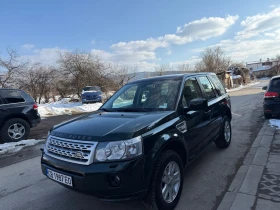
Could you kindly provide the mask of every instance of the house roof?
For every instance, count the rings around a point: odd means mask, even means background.
[[[253,71],[253,72],[258,71],[263,71],[268,70],[272,67],[270,66],[262,66],[254,70]]]

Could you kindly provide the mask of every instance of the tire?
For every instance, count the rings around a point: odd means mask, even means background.
[[[27,138],[30,132],[30,128],[29,124],[25,120],[18,118],[12,118],[14,119],[10,119],[6,122],[4,124],[0,132],[0,136],[2,141],[5,142],[16,142]],[[8,132],[9,128],[11,132],[11,130],[18,130],[18,134],[13,134],[10,132]],[[15,128],[15,124],[17,125]],[[14,135],[14,139],[13,137]]]
[[[222,130],[221,134],[220,135],[216,140],[215,143],[218,148],[225,148],[229,147],[229,146],[231,142],[232,132],[231,125],[230,121],[228,117],[224,117],[222,128],[221,130]],[[227,132],[228,131],[226,134],[226,128],[227,130],[228,128]]]
[[[271,119],[272,118],[272,114],[264,113],[265,120],[266,119]]]
[[[182,161],[180,157],[176,152],[170,150],[164,152],[161,156],[156,164],[151,180],[150,188],[144,200],[144,204],[148,209],[153,210],[172,210],[175,208],[179,201],[182,191],[184,179],[183,170],[183,166]],[[171,176],[176,179],[174,179],[174,183],[178,183],[173,185],[176,186],[177,193],[172,199],[167,202],[164,198],[162,190],[167,189],[168,185],[163,182],[165,171],[166,173],[171,165],[175,166],[172,174],[179,174],[175,177]],[[170,181],[172,185],[173,178],[170,179],[165,176],[165,181]],[[173,172],[180,171],[180,174]],[[169,192],[166,194],[169,199]],[[177,176],[180,177],[179,182]]]

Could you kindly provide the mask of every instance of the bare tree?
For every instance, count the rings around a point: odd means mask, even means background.
[[[53,82],[56,76],[56,72],[55,68],[45,67],[38,63],[36,63],[26,67],[26,69],[21,71],[21,75],[25,75],[17,78],[17,83],[18,87],[25,90],[34,98],[36,102],[41,103],[43,97],[45,98],[45,102],[49,102],[51,92],[54,91],[52,87],[54,86]]]
[[[225,52],[219,47],[215,47],[217,48],[207,48],[201,55],[201,61],[198,62],[195,67],[197,71],[206,72],[212,72],[219,73],[228,69],[230,65],[231,61],[229,57],[226,57]]]
[[[76,94],[80,97],[80,94],[83,87],[87,86],[91,86],[95,85],[101,87],[102,90],[106,89],[106,84],[108,79],[111,74],[111,69],[110,64],[106,64],[101,61],[98,56],[94,57],[89,53],[82,53],[78,51],[73,52],[68,52],[60,53],[60,58],[58,62],[60,69],[66,77],[73,79]]]
[[[177,71],[184,72],[190,72],[194,71],[193,67],[189,64],[187,63],[182,64],[178,65],[177,69],[179,70]]]
[[[163,64],[158,67],[155,67],[155,76],[159,76],[166,75],[168,71],[171,71],[171,69],[169,65],[170,64]]]
[[[127,83],[132,80],[136,76],[137,66],[133,67],[131,67],[123,65],[114,65],[112,72],[112,73],[114,76],[115,81],[118,87],[119,88],[120,88]]]
[[[6,88],[13,84],[15,82],[15,78],[17,74],[27,63],[23,63],[19,61],[19,57],[17,53],[14,49],[8,48],[6,50],[7,56],[6,60],[4,57],[0,57],[0,72],[3,72],[4,74],[4,75],[2,79],[0,77],[0,85],[3,87],[1,88]]]

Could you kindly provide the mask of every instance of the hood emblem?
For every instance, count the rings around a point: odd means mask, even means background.
[[[82,152],[79,152],[79,151],[75,153],[74,156],[74,157],[82,159],[84,157]]]

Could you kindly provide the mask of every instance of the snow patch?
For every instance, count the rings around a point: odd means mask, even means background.
[[[269,126],[272,127],[277,127],[275,128],[280,129],[280,120],[272,119],[270,120],[269,121]]]
[[[32,146],[44,141],[46,140],[39,140],[31,139],[29,140],[24,140],[17,142],[12,142],[8,143],[0,144],[0,156],[4,155],[5,154],[15,153],[19,151],[25,147]]]
[[[42,118],[43,117],[53,116],[62,115],[70,115],[80,113],[92,112],[98,110],[102,105],[102,103],[88,104],[83,104],[80,102],[72,102],[74,103],[62,101],[59,101],[57,102],[46,104],[40,104],[38,108],[38,111]]]
[[[261,83],[259,82],[252,82],[254,83],[250,83],[244,86],[244,85],[239,86],[239,87],[231,89],[227,89],[225,90],[229,93],[230,92],[238,91],[244,89],[244,88],[252,86]]]

